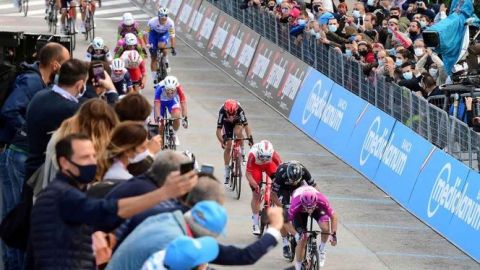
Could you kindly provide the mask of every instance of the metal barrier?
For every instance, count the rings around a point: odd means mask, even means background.
[[[312,35],[304,34],[302,39],[290,36],[288,24],[279,22],[275,17],[265,10],[260,8],[253,8],[241,9],[240,6],[244,1],[224,0],[225,1],[206,0],[212,4],[249,27],[264,37],[316,69],[346,89],[379,108],[407,126],[433,144],[460,160],[473,169],[478,170],[480,146],[480,135],[475,132],[464,123],[455,118],[447,115],[448,101],[445,96],[426,99],[413,93],[408,89],[386,81],[384,77],[369,78],[363,72],[363,64],[340,53],[328,46],[321,44]]]

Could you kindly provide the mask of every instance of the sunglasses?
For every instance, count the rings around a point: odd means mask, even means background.
[[[258,155],[258,158],[262,161],[267,161],[271,159],[271,155]]]

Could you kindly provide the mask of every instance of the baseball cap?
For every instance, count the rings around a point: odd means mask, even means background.
[[[144,264],[142,270],[154,270],[152,269],[161,270],[171,269],[178,270],[189,270],[199,265],[207,263],[214,260],[219,255],[219,247],[217,241],[213,238],[209,236],[206,236],[198,238],[191,238],[184,235],[181,235],[169,244],[166,249],[156,253],[149,258]]]
[[[191,220],[194,224],[207,231],[208,235],[216,236],[221,235],[223,231],[227,222],[227,215],[226,211],[223,206],[222,206],[215,201],[210,200],[206,200],[197,203],[192,209],[185,214],[185,218]]]
[[[334,15],[328,12],[327,12],[323,14],[319,17],[318,22],[320,23],[318,24],[324,25],[328,24],[328,21],[333,18],[335,18]]]

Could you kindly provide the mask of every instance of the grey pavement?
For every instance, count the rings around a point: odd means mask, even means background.
[[[244,88],[206,60],[181,40],[177,45],[178,56],[170,58],[172,69],[172,74],[177,76],[184,86],[188,100],[190,128],[179,132],[181,148],[190,150],[195,154],[200,162],[214,165],[219,179],[223,177],[222,151],[215,137],[216,122],[218,110],[226,98],[236,98],[242,103],[254,132],[254,140],[269,139],[284,160],[298,159],[311,171],[322,191],[328,196],[340,219],[338,234],[339,243],[337,247],[328,246],[326,269],[480,269],[480,265],[406,211],[365,178],[312,140]],[[241,198],[238,202],[228,191],[225,206],[229,214],[229,219],[226,236],[219,238],[219,242],[244,246],[250,244],[256,239],[251,233],[251,216],[249,204],[251,193],[244,179]],[[0,16],[0,30],[22,30],[30,32],[45,32],[48,28],[41,17]],[[238,268],[247,269],[282,269],[291,265],[282,258],[281,247],[277,247],[253,266]],[[97,35],[104,37],[108,46],[113,47],[117,21],[111,19],[122,15],[114,14],[108,15],[106,6],[104,16],[111,18],[97,20]],[[79,36],[74,56],[81,59],[88,44]],[[143,93],[150,101],[153,97],[153,90],[150,81]],[[131,7],[136,8],[128,4],[123,4],[115,10]],[[228,269],[232,267],[214,267],[218,269]]]

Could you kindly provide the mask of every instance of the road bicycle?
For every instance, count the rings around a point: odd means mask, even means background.
[[[163,80],[164,78],[168,76],[167,67],[166,56],[164,56],[162,52],[163,50],[159,48],[157,51],[157,71],[156,69],[157,77],[157,82],[159,82]],[[165,50],[172,49],[172,47],[166,47]]]
[[[268,210],[272,205],[271,195],[271,191],[272,181],[269,176],[264,173],[263,174],[263,179],[260,183],[259,190],[260,188],[260,202],[263,202],[263,206],[259,213],[260,221],[260,237],[262,236],[264,231],[268,228],[268,216],[267,214]]]
[[[287,240],[289,244],[290,254],[290,256],[285,258],[290,262],[293,262],[295,257],[295,252],[297,243],[294,235],[290,233],[288,233],[287,236]],[[289,207],[290,209],[290,204],[284,204],[283,207],[285,212],[288,213]]]
[[[241,188],[242,170],[241,170],[243,155],[242,157],[241,146],[242,141],[250,139],[246,138],[238,139],[234,133],[232,138],[226,139],[226,141],[232,140],[233,144],[231,149],[230,156],[231,158],[229,167],[230,169],[230,176],[228,182],[228,186],[231,191],[235,192],[237,201],[239,200],[241,193]]]
[[[87,40],[93,41],[93,40],[95,36],[95,30],[94,15],[92,9],[92,5],[96,4],[91,0],[87,0],[87,2],[85,8],[86,8],[85,15],[84,23],[85,27],[85,31],[84,36],[85,34],[85,40],[89,41]]]
[[[172,118],[169,113],[167,107],[165,107],[163,122],[163,147],[161,148],[165,149],[176,150],[175,135],[176,137],[175,131],[173,127],[173,122],[176,120],[182,120],[185,118],[181,117],[176,117]]]
[[[67,2],[66,24],[66,30],[65,34],[71,36],[72,44],[72,49],[75,49],[76,41],[76,29],[75,24],[76,14],[75,10],[76,6],[71,4],[70,2]]]
[[[49,32],[50,32],[55,35],[57,30],[58,17],[58,13],[55,5],[55,1],[53,0],[49,0],[48,8],[47,13],[47,22],[49,30]]]
[[[314,220],[310,213],[308,218],[310,222],[309,230],[303,232],[304,235],[307,235],[307,241],[304,260],[302,263],[302,270],[318,270],[320,267],[320,262],[318,250],[317,239],[317,235],[331,235],[331,233],[328,233],[317,230],[313,230],[313,226]]]

